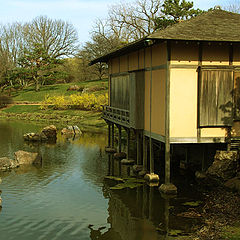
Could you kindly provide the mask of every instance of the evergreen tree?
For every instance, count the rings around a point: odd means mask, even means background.
[[[203,13],[205,11],[198,9],[194,9],[193,6],[193,2],[191,2],[184,0],[165,0],[163,4],[163,8],[161,9],[162,15],[162,16],[155,19],[155,23],[156,29],[163,29],[170,25],[172,25],[181,21],[189,19]]]

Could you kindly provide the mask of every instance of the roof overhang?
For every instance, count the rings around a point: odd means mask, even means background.
[[[89,65],[93,65],[99,62],[103,62],[107,63],[111,58],[118,57],[138,50],[141,49],[148,47],[156,43],[163,42],[171,41],[180,42],[197,42],[198,44],[203,43],[217,43],[221,44],[226,43],[231,45],[233,44],[240,43],[240,39],[239,41],[230,41],[232,42],[226,41],[207,40],[195,39],[197,40],[189,39],[190,40],[184,39],[164,39],[152,37],[147,37],[145,38],[140,40],[129,44],[119,49],[102,56],[91,61]]]
[[[240,43],[240,14],[237,14],[217,9],[213,9],[215,10],[208,11],[200,15],[190,19],[177,23],[162,30],[157,31],[144,38],[137,41],[129,44],[121,48],[110,53],[95,59],[91,61],[90,66],[98,62],[108,62],[109,59],[123,55],[141,49],[158,42],[170,41],[201,42],[215,43],[238,44]]]
[[[119,49],[109,53],[105,55],[95,59],[90,62],[90,65],[92,65],[99,62],[108,62],[109,59],[123,55],[127,53],[135,51],[145,47],[148,46],[149,42],[151,39],[146,37],[146,38],[141,39],[137,41],[131,43]]]

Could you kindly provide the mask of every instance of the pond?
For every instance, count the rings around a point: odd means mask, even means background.
[[[59,134],[57,144],[30,144],[23,141],[23,134],[29,132],[37,132],[44,126],[17,121],[0,121],[0,157],[8,157],[13,158],[15,151],[22,150],[36,152],[40,152],[43,158],[43,163],[41,167],[29,166],[20,168],[7,172],[0,173],[3,182],[0,186],[2,192],[3,206],[0,212],[0,227],[1,239],[12,240],[45,239],[72,239],[91,240],[98,239],[121,240],[145,240],[166,239],[166,235],[174,235],[193,231],[200,223],[199,219],[181,217],[178,213],[187,211],[189,207],[183,204],[188,201],[195,201],[198,197],[197,193],[184,176],[178,180],[179,194],[177,198],[168,198],[160,194],[157,187],[151,187],[142,183],[137,187],[132,189],[128,188],[116,190],[111,189],[112,183],[103,179],[107,175],[118,175],[122,177],[129,178],[132,173],[131,168],[127,166],[122,166],[110,156],[105,153],[104,148],[107,142],[106,133],[95,133],[87,132],[77,139],[65,139]]]

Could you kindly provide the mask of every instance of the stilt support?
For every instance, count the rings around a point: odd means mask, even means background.
[[[142,135],[140,131],[138,130],[136,130],[137,146],[137,165],[141,165],[142,161],[142,150],[141,137]]]
[[[166,138],[165,147],[165,183],[163,184],[159,187],[159,191],[165,194],[176,195],[177,193],[177,188],[174,184],[170,183],[170,145],[169,138]]]
[[[108,123],[108,149],[111,145],[111,125],[108,121],[107,125]]]
[[[159,177],[158,175],[154,173],[154,160],[153,145],[151,137],[150,136],[149,146],[150,144],[149,148],[150,146],[150,174],[146,174],[144,177],[144,179],[148,181],[149,182],[157,182],[159,181]]]
[[[112,128],[111,131],[112,129],[111,133],[112,131],[111,136],[111,148],[114,148],[114,124],[112,124]]]
[[[127,157],[125,158],[129,159],[130,151],[130,129],[126,129],[127,133]]]
[[[114,147],[114,124],[108,123],[108,145],[105,149],[106,152],[109,153],[116,153],[116,149]]]
[[[144,177],[144,179],[148,181],[149,182],[159,182],[159,176],[157,174],[151,173],[150,174],[146,174]]]
[[[122,162],[121,163],[124,165],[132,165],[136,162],[134,160],[124,159],[120,161]]]
[[[159,191],[165,194],[169,194],[173,195],[171,194],[176,195],[177,193],[177,187],[173,184],[169,183],[167,184],[161,184],[160,188],[159,186]]]
[[[120,130],[122,130],[120,125],[119,127],[118,125],[118,152],[121,153],[122,149],[122,131]]]
[[[147,155],[148,149],[147,140],[144,134],[143,137],[143,166],[142,170],[138,173],[138,175],[143,177],[144,176],[147,174]]]

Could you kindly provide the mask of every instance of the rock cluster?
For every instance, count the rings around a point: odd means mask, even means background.
[[[6,157],[4,157],[0,158],[0,171],[6,171],[11,169],[16,168],[22,165],[27,165],[34,164],[34,165],[43,163],[42,162],[42,158],[40,154],[38,153],[27,152],[25,151],[20,150],[14,153],[15,157],[15,159],[13,160]],[[2,204],[2,200],[1,196],[0,197],[0,210],[1,212]],[[2,181],[0,177],[0,185]],[[0,195],[1,195],[1,190],[0,191]]]
[[[57,137],[57,130],[56,126],[52,125],[51,125],[41,129],[43,130],[39,133],[28,133],[24,134],[24,140],[29,141],[38,142],[55,141],[56,141]]]
[[[20,150],[14,153],[15,157],[15,161],[16,161],[20,164],[18,165],[32,164],[37,165],[42,163],[42,158],[40,154],[38,153],[22,151],[23,150]]]
[[[80,91],[81,89],[81,87],[77,85],[73,85],[69,86],[70,87],[66,90],[69,91]]]
[[[42,129],[41,133],[45,135],[46,136],[48,140],[53,140],[51,139],[56,140],[57,138],[57,130],[56,126],[52,125],[48,126]]]
[[[202,180],[206,183],[209,184],[213,183],[222,184],[226,187],[240,194],[240,176],[239,165],[239,155],[237,151],[217,151],[214,158],[214,162],[212,164],[205,173],[201,172],[196,172],[195,175],[197,179]]]
[[[238,155],[237,151],[217,151],[214,158],[214,162],[212,164],[208,169],[206,173],[211,176],[220,178],[221,179],[225,181],[230,179],[236,176],[237,172],[238,160]]]
[[[27,133],[23,135],[24,139],[24,140],[28,141],[39,142],[43,142],[48,140],[46,136],[44,135],[46,134],[40,133]]]
[[[37,153],[28,152],[20,150],[14,153],[15,157],[15,159],[10,159],[6,157],[4,157],[0,158],[0,171],[4,171],[19,167],[20,165],[35,164],[33,165],[41,164],[42,160],[41,154]]]
[[[0,157],[0,170],[2,170],[2,171],[14,168],[19,167],[19,165],[18,161],[10,159],[6,157],[2,157],[1,159]]]
[[[67,127],[62,129],[61,132],[62,135],[81,135],[82,133],[82,132],[79,128],[78,126],[67,126]]]

